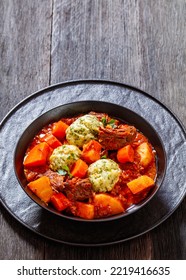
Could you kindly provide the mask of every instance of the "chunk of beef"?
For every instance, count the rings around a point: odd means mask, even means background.
[[[65,185],[63,192],[65,193],[69,200],[74,201],[78,200],[79,201],[83,201],[88,199],[92,197],[93,195],[91,184],[88,178],[84,179],[76,178],[72,178],[65,182],[64,187]]]
[[[45,166],[43,167],[35,167],[27,169],[27,168],[24,169],[24,173],[27,180],[29,182],[33,181],[41,177],[45,173],[48,168],[49,167]]]
[[[103,118],[106,120],[106,123],[109,119],[109,118],[108,114],[104,113],[100,113],[92,111],[90,112],[89,113],[89,114],[97,117],[100,122]]]
[[[41,175],[43,176],[47,176],[50,180],[51,185],[53,188],[54,189],[58,191],[62,191],[64,188],[64,178],[65,176],[60,175],[56,172],[53,171],[49,169],[50,170],[48,170],[43,174]]]
[[[135,138],[137,132],[135,127],[126,125],[120,128],[108,128],[100,127],[99,130],[98,139],[103,148],[107,149],[108,150],[116,150],[121,148],[126,145],[130,144]]]

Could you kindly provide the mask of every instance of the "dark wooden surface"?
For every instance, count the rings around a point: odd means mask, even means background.
[[[52,84],[68,80],[90,78],[109,79],[133,85],[146,91],[166,104],[181,120],[186,126],[186,0],[59,0],[0,0],[0,120],[4,117],[12,107],[24,98],[37,90]],[[0,219],[0,259],[117,259],[186,259],[186,209],[184,200],[177,210],[163,223],[153,230],[139,237],[121,244],[97,248],[87,248],[63,245],[45,239],[33,233],[20,224],[2,207]]]

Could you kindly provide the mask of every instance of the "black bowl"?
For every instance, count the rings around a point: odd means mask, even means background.
[[[80,101],[59,106],[52,109],[40,116],[31,123],[23,133],[18,141],[15,151],[14,158],[14,168],[16,176],[20,184],[23,189],[31,199],[43,208],[53,213],[65,218],[74,220],[94,222],[97,221],[106,221],[124,217],[135,212],[140,209],[148,202],[152,199],[157,192],[161,185],[163,181],[166,170],[166,155],[164,147],[162,142],[158,134],[150,124],[143,118],[134,112],[126,108],[112,103],[97,101]],[[64,117],[72,117],[77,115],[87,113],[91,111],[100,112],[104,112],[117,119],[135,126],[135,127],[147,137],[156,151],[156,156],[157,174],[155,186],[148,196],[142,201],[138,204],[132,206],[124,213],[113,216],[100,219],[88,220],[76,217],[69,216],[65,214],[60,213],[50,206],[48,206],[44,203],[34,194],[26,187],[27,183],[26,179],[24,175],[23,166],[23,161],[26,150],[34,136],[46,125],[50,123],[54,122]]]

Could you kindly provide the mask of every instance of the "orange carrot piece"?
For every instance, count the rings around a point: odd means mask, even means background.
[[[100,153],[97,152],[93,150],[90,150],[82,153],[82,158],[88,163],[92,163],[100,159]]]
[[[121,148],[117,151],[117,158],[120,163],[133,162],[134,160],[134,151],[131,145],[126,145],[128,146],[125,146]]]
[[[83,161],[84,160],[78,159],[75,163],[72,169],[71,174],[71,175],[76,177],[83,178],[86,174],[88,169],[88,165]]]
[[[51,197],[53,193],[53,191],[50,182],[49,178],[47,176],[43,176],[38,179],[34,181],[31,182],[27,185],[30,190],[35,194],[43,201],[46,203],[48,203],[49,202]]]
[[[42,166],[46,164],[47,158],[49,154],[50,150],[50,148],[48,144],[44,142],[36,145],[32,148],[26,156],[24,160],[23,165],[28,168],[31,167]]]
[[[60,140],[61,140],[65,137],[66,133],[66,129],[68,128],[68,125],[62,121],[57,121],[59,122],[54,123],[52,129],[52,134]]]
[[[62,193],[56,193],[52,195],[50,201],[51,199],[51,202],[56,210],[60,211],[60,212],[67,208],[71,204],[67,197]]]
[[[99,152],[100,152],[102,148],[101,144],[97,141],[95,140],[91,140],[89,143],[90,146],[95,150]]]
[[[42,141],[48,142],[47,143],[50,147],[54,149],[62,145],[62,144],[54,135],[50,134],[46,134],[42,139]]]
[[[100,159],[100,154],[102,146],[101,147],[100,143],[95,140],[90,140],[88,143],[83,146],[82,158],[88,163],[92,163]]]
[[[78,216],[85,219],[93,219],[94,217],[94,206],[91,204],[89,204],[81,202],[76,202],[77,211],[76,214]]]
[[[127,184],[128,188],[130,189],[133,194],[136,194],[144,190],[153,186],[154,184],[154,180],[148,176],[147,175],[143,175],[139,177],[138,178],[133,180],[128,183]]]
[[[102,147],[100,143],[98,141],[94,140],[90,140],[89,142],[83,145],[83,150],[85,151],[94,149],[93,150],[100,152]]]

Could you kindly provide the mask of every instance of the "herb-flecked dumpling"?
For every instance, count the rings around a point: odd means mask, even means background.
[[[81,152],[79,148],[73,145],[64,145],[60,146],[55,149],[50,157],[50,168],[54,171],[56,171],[65,168],[67,165],[67,167],[71,167],[80,157],[81,156]]]
[[[92,187],[95,192],[107,192],[111,191],[114,186],[118,181],[121,173],[121,171],[117,163],[114,161],[110,159],[100,159],[90,165],[88,169],[88,174]]]
[[[103,126],[102,122],[99,121],[96,116],[90,115],[89,116],[88,114],[81,117],[80,117],[69,126],[66,131],[66,138],[69,144],[75,145],[79,147],[81,147],[85,144],[91,140],[96,139],[97,139],[97,137],[100,125],[101,126]]]

